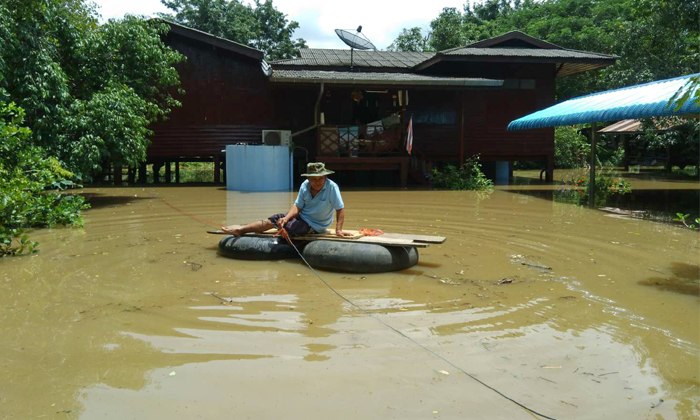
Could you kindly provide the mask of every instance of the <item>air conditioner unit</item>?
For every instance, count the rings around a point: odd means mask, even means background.
[[[291,130],[262,130],[262,143],[265,145],[269,145],[276,146],[280,145],[285,146],[289,146],[291,139]]]

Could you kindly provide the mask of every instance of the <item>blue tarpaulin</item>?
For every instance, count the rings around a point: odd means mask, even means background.
[[[674,105],[669,107],[668,103],[680,89],[689,90],[688,82],[691,78],[700,75],[696,73],[671,79],[662,80],[624,88],[597,93],[569,100],[515,120],[508,125],[508,130],[520,130],[588,123],[652,117],[700,113],[700,107],[692,101],[693,92],[690,99],[686,101],[680,109],[676,110]]]

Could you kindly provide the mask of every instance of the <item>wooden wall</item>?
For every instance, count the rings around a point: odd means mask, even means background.
[[[167,121],[155,123],[151,128],[154,132],[151,145],[148,150],[148,157],[175,157],[208,156],[219,154],[225,145],[243,142],[260,141],[262,129],[276,128],[272,92],[257,60],[172,33],[165,38],[165,43],[188,58],[177,66],[182,86],[186,93],[173,95],[182,102],[182,107],[173,109]]]
[[[536,79],[536,89],[505,89],[491,92],[481,91],[466,92],[464,99],[464,108],[465,156],[468,157],[478,153],[484,161],[540,160],[554,154],[554,129],[507,131],[507,125],[513,120],[551,105],[554,101],[554,79]]]

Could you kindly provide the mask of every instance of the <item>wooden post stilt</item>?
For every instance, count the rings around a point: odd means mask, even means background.
[[[629,137],[627,134],[623,134],[621,135],[623,144],[624,152],[624,169],[627,173],[629,170]]]
[[[160,180],[160,176],[159,173],[160,169],[163,164],[161,161],[157,161],[152,164],[152,166],[154,177],[154,184],[158,184]]]
[[[166,162],[165,160],[165,182],[169,184],[170,182],[171,184],[171,163],[168,159]]]
[[[180,182],[180,161],[181,160],[177,159],[174,161],[175,167],[175,180],[176,184],[179,184]]]
[[[220,156],[215,154],[214,159],[214,183],[219,185],[220,181]]]
[[[597,122],[591,122],[591,145],[590,168],[589,191],[589,207],[594,209],[595,205],[596,186],[595,181],[596,154],[597,136],[598,136],[597,129]]]
[[[147,167],[146,162],[142,162],[139,166],[138,173],[139,171],[138,177],[139,183],[142,184],[146,184],[147,182]]]
[[[115,164],[113,167],[113,173],[114,185],[122,185],[122,166],[119,164]]]

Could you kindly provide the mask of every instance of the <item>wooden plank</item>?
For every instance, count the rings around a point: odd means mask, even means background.
[[[446,237],[424,235],[391,233],[386,232],[380,236],[382,238],[395,239],[425,243],[430,244],[441,244],[446,241]],[[317,234],[311,235],[311,238],[317,239],[320,238],[328,238],[337,239],[338,237],[334,233],[328,232],[321,234]],[[355,230],[344,230],[345,232],[352,233],[353,237],[348,237],[348,239],[358,239],[365,236]],[[215,231],[208,231],[208,233],[215,234],[226,234],[225,232],[219,230]],[[265,232],[267,234],[272,234],[276,233],[276,229],[271,229]],[[237,227],[241,227],[244,225],[237,225]]]
[[[447,238],[436,236],[418,235],[406,234],[388,233],[384,233],[381,237],[389,238],[394,239],[398,239],[411,240],[415,242],[425,243],[432,244],[441,244],[445,242]]]
[[[355,231],[345,231],[356,235],[352,237],[339,237],[334,234],[329,233],[298,236],[293,236],[293,240],[302,241],[327,240],[368,243],[377,244],[387,246],[412,247],[426,248],[430,243],[415,241],[407,235],[403,238],[397,237],[389,237],[385,234],[380,236],[364,236]],[[262,233],[249,233],[245,235],[260,237],[272,237],[277,231],[272,229]],[[211,234],[226,234],[225,232],[218,230],[216,231],[206,231]]]

